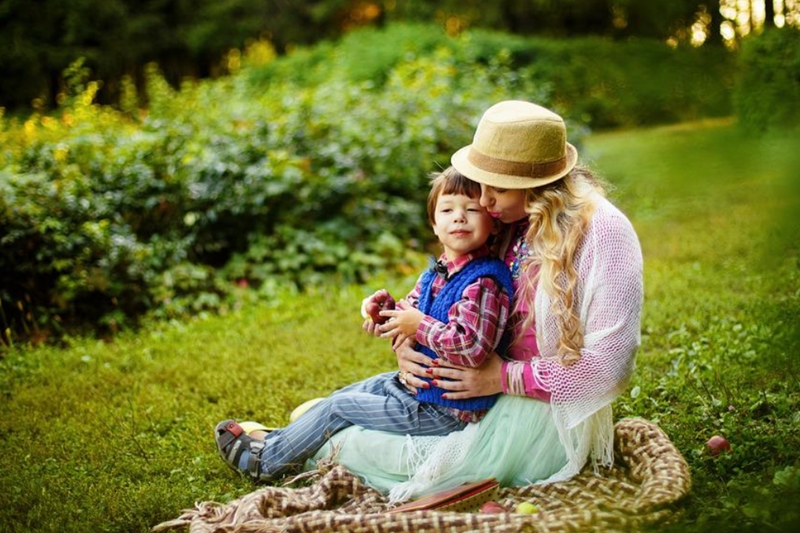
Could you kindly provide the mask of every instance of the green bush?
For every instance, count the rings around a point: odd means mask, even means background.
[[[250,80],[256,83],[283,82],[290,81],[304,85],[315,85],[335,79],[348,82],[370,82],[380,86],[386,82],[392,70],[399,64],[418,57],[431,55],[437,48],[450,45],[454,42],[438,25],[427,24],[397,23],[381,28],[366,27],[349,33],[336,42],[323,41],[311,47],[298,48],[280,60],[251,69]]]
[[[443,49],[429,56],[404,60],[388,72],[382,86],[334,79],[310,87],[289,81],[253,86],[248,68],[220,81],[186,84],[178,91],[171,89],[155,69],[150,69],[147,84],[148,111],[138,114],[135,109],[116,111],[92,103],[97,84],[78,82],[56,117],[34,115],[23,124],[9,119],[0,129],[0,238],[4,252],[0,261],[4,330],[47,333],[76,320],[117,330],[147,311],[166,318],[232,305],[233,284],[274,287],[276,282],[305,286],[330,276],[346,281],[362,281],[377,270],[404,266],[409,249],[422,251],[431,234],[423,211],[429,173],[447,165],[450,153],[469,141],[480,112],[498,99],[538,95],[538,89],[499,66],[460,72],[451,53]]]
[[[463,71],[501,66],[551,92],[554,104],[593,128],[632,127],[731,115],[731,94],[735,72],[735,55],[721,47],[681,47],[674,49],[659,41],[644,39],[617,41],[596,37],[562,40],[525,37],[475,28],[452,38],[436,25],[394,24],[380,29],[370,28],[352,32],[336,43],[325,42],[312,48],[300,49],[277,61],[252,69],[251,82],[258,84],[267,84],[289,79],[301,84],[319,83],[333,79],[349,82],[368,82],[377,86],[385,84],[394,68],[407,61],[435,54],[437,50],[446,49],[455,57],[455,67]]]
[[[525,72],[534,79],[543,80],[552,88],[552,100],[595,129],[661,124],[723,116],[731,114],[730,92],[733,81],[733,55],[724,49],[711,47],[673,49],[661,42],[646,40],[615,42],[600,38],[582,38],[565,41],[532,39],[528,48],[517,48],[512,64],[525,64]]]
[[[734,93],[734,100],[736,113],[742,126],[748,129],[761,132],[771,129],[796,128],[800,120],[800,30],[792,27],[767,30],[762,34],[749,37],[744,40],[738,64],[738,75]]]
[[[89,82],[87,69],[78,61],[66,73],[69,89],[57,114],[0,120],[0,307],[4,342],[16,334],[43,336],[80,322],[113,331],[133,324],[145,311],[167,318],[237,305],[238,286],[256,287],[265,297],[280,283],[302,288],[326,278],[361,282],[381,269],[401,268],[408,262],[408,249],[422,251],[432,236],[423,216],[428,174],[447,165],[452,151],[468,143],[481,112],[496,101],[512,98],[532,100],[560,111],[569,123],[571,141],[579,143],[587,128],[679,120],[725,112],[724,70],[728,56],[712,51],[673,49],[653,42],[613,43],[601,40],[545,41],[476,30],[451,39],[436,26],[395,25],[351,33],[339,43],[326,43],[276,59],[267,45],[257,42],[245,52],[230,76],[215,81],[186,82],[177,90],[169,86],[155,67],[148,68],[144,94],[125,82],[119,111],[94,103],[99,84]],[[683,71],[681,76],[660,73],[666,66]],[[147,101],[147,110],[138,110],[138,101]]]

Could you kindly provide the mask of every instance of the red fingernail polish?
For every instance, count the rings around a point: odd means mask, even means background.
[[[437,366],[439,365],[438,361],[434,359],[434,360],[431,361],[431,365],[433,366]]]
[[[433,369],[429,368],[427,370],[426,368],[426,373],[431,374],[433,374]]]
[[[442,394],[442,399],[448,399],[448,398],[447,394]]]
[[[438,385],[436,380],[432,380],[430,383],[431,385],[439,387],[438,386]]]

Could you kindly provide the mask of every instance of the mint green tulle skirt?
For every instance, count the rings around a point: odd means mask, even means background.
[[[478,423],[446,436],[436,437],[413,437],[355,427],[348,428],[334,435],[306,464],[306,469],[313,469],[320,458],[332,458],[362,479],[368,485],[384,494],[402,494],[400,498],[418,497],[465,483],[492,477],[500,481],[502,486],[519,486],[545,480],[565,466],[567,458],[556,429],[549,404],[529,398],[503,395],[485,417]]]

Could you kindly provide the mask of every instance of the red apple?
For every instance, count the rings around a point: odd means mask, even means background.
[[[377,324],[382,324],[388,320],[388,317],[379,315],[381,310],[391,310],[395,309],[395,300],[385,289],[381,289],[374,294],[365,306],[365,310],[368,316]]]
[[[730,450],[730,444],[727,439],[719,435],[715,435],[709,439],[706,443],[707,450],[712,456],[716,456],[721,453],[726,452]]]
[[[494,514],[507,513],[507,509],[495,501],[488,501],[482,505],[480,509],[480,513],[487,514]]]

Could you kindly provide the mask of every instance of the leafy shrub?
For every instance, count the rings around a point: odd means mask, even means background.
[[[545,80],[552,89],[553,101],[594,128],[631,127],[694,120],[704,117],[727,116],[731,113],[730,92],[733,82],[733,55],[724,49],[711,47],[673,49],[661,42],[645,40],[614,42],[600,38],[581,38],[566,41],[531,39],[527,48],[517,47],[513,61],[514,65],[524,63],[527,75],[538,80]]]
[[[760,35],[751,36],[744,40],[738,64],[738,75],[734,93],[735,109],[740,122],[746,128],[761,132],[771,129],[795,128],[800,120],[800,30],[792,27],[773,29],[765,31]]]
[[[549,92],[549,101],[591,128],[632,127],[731,115],[732,110],[731,93],[734,83],[736,55],[720,47],[681,47],[674,49],[659,41],[643,39],[624,41],[613,41],[598,37],[562,40],[523,37],[489,30],[473,29],[452,38],[436,25],[395,24],[379,29],[370,28],[350,33],[338,43],[325,42],[312,48],[298,50],[279,60],[250,70],[251,81],[256,84],[276,83],[288,79],[300,84],[310,84],[335,79],[345,82],[368,82],[378,88],[386,83],[393,69],[407,61],[430,56],[444,48],[455,57],[454,66],[462,71],[501,67]],[[490,79],[478,83],[491,83]]]
[[[316,84],[335,79],[346,82],[368,82],[378,87],[386,83],[392,70],[407,61],[434,55],[437,50],[446,49],[455,57],[455,67],[463,71],[502,66],[542,88],[551,88],[553,103],[594,128],[646,125],[691,120],[705,117],[726,116],[731,113],[731,94],[735,71],[735,55],[720,47],[682,47],[675,49],[660,41],[643,39],[617,42],[597,37],[562,40],[523,37],[495,31],[475,29],[450,38],[439,26],[428,24],[394,24],[380,29],[370,28],[352,32],[336,43],[326,42],[311,48],[297,50],[283,59],[252,69],[250,73],[252,83],[266,84],[289,80],[302,84]]]
[[[93,104],[95,84],[77,83],[57,117],[35,115],[22,124],[9,120],[0,130],[3,143],[0,170],[0,236],[5,254],[0,260],[4,329],[56,330],[65,322],[99,323],[112,331],[125,326],[147,310],[165,318],[225,307],[235,283],[274,286],[275,279],[301,287],[331,276],[347,281],[363,280],[376,270],[404,265],[410,249],[423,250],[430,236],[424,213],[428,174],[447,165],[450,153],[468,142],[481,111],[499,99],[534,95],[545,104],[546,95],[502,66],[459,71],[453,55],[444,49],[431,55],[403,61],[387,73],[383,86],[334,79],[309,87],[286,81],[253,87],[247,67],[234,76],[213,82],[189,83],[174,91],[152,67],[145,87],[150,108],[139,115],[129,104],[123,112]]]
[[[440,47],[452,45],[453,41],[439,26],[431,24],[396,23],[383,28],[366,27],[347,34],[337,42],[323,41],[309,48],[299,48],[282,59],[251,70],[249,79],[256,83],[290,81],[305,85],[314,85],[336,79],[349,82],[369,82],[379,85],[385,83],[392,70],[399,64],[414,58],[429,55]]]
[[[172,88],[154,66],[148,67],[144,95],[125,82],[119,111],[93,103],[99,84],[88,81],[86,69],[78,62],[68,70],[69,90],[55,116],[33,115],[26,121],[10,119],[0,121],[0,284],[3,339],[10,343],[12,331],[40,335],[79,323],[98,324],[111,331],[133,324],[144,311],[166,318],[232,306],[237,284],[268,291],[280,282],[301,288],[328,278],[361,282],[379,269],[403,268],[411,250],[423,251],[431,236],[423,211],[429,173],[447,166],[451,152],[468,143],[482,110],[501,99],[525,98],[559,110],[567,119],[571,140],[578,144],[587,124],[605,126],[693,118],[697,112],[714,112],[724,88],[707,91],[688,74],[673,82],[654,71],[672,63],[693,73],[707,66],[714,53],[673,50],[650,42],[615,44],[595,39],[551,42],[477,31],[451,38],[434,26],[400,25],[351,33],[339,43],[325,43],[276,60],[265,43],[254,43],[236,62],[230,77]],[[147,110],[138,110],[137,102],[147,100]],[[651,82],[640,86],[636,75]]]

